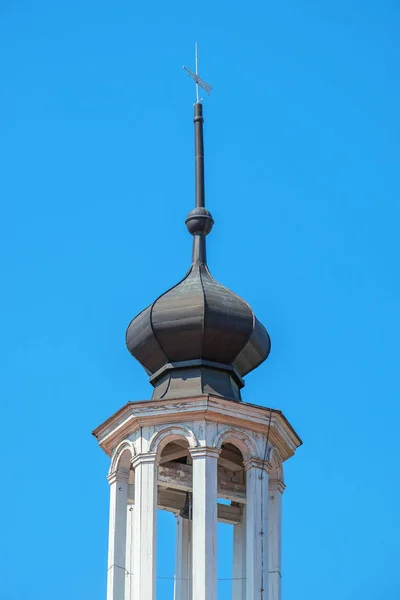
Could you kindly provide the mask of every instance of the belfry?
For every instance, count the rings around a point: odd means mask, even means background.
[[[92,432],[111,461],[109,472],[110,502],[107,600],[156,600],[156,509],[168,510],[176,515],[175,570],[174,600],[217,600],[217,521],[233,525],[233,563],[232,600],[281,600],[281,543],[282,495],[285,488],[282,464],[295,453],[302,441],[280,410],[243,402],[241,395],[245,376],[268,358],[271,338],[246,301],[213,279],[207,264],[206,237],[211,231],[214,221],[205,204],[203,122],[203,106],[198,97],[194,107],[195,167],[195,206],[186,219],[186,226],[193,239],[192,263],[183,279],[160,296],[130,322],[125,336],[129,352],[145,369],[153,389],[152,399],[127,403]],[[195,81],[202,86],[196,67]]]

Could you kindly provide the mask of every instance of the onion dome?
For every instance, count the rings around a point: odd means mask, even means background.
[[[141,363],[150,376],[150,381],[154,387],[153,398],[195,396],[206,393],[215,394],[234,400],[241,400],[240,390],[244,385],[243,377],[262,363],[268,356],[270,349],[270,338],[264,326],[258,321],[249,305],[245,301],[213,278],[208,268],[206,258],[206,237],[211,231],[214,221],[204,202],[204,163],[202,103],[196,102],[194,115],[195,139],[196,206],[187,216],[186,225],[193,238],[193,248],[192,265],[183,280],[161,295],[148,307],[132,320],[127,330],[126,341],[129,352]]]

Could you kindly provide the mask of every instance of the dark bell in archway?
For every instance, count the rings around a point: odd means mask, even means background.
[[[192,500],[191,493],[187,492],[184,506],[179,513],[179,516],[184,519],[188,520],[192,520]]]

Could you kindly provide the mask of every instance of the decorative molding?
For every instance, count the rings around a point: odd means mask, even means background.
[[[129,472],[121,471],[114,471],[107,476],[107,479],[110,485],[114,484],[115,483],[127,483],[129,479]]]
[[[257,468],[261,470],[263,470],[269,474],[272,468],[272,466],[268,460],[265,461],[259,458],[253,457],[246,460],[244,462],[244,467],[245,471],[247,471],[252,468]]]
[[[177,439],[185,439],[188,443],[190,449],[198,446],[198,441],[195,435],[188,427],[181,425],[167,425],[158,430],[152,437],[149,444],[149,452],[155,452],[160,455],[164,447],[169,443]]]
[[[131,457],[128,462],[129,465],[131,458],[135,457],[135,449],[133,443],[129,440],[124,440],[118,444],[113,453],[109,473],[116,471],[120,468],[120,462],[123,455],[126,451],[130,453]]]
[[[272,467],[271,475],[273,475],[272,478],[282,482],[284,482],[284,477],[283,462],[280,454],[277,448],[273,447],[270,450],[268,457]]]
[[[189,448],[189,451],[193,459],[208,457],[218,459],[219,456],[221,452],[221,450],[214,447],[206,446],[199,446],[195,448]]]
[[[131,464],[134,470],[139,464],[147,464],[154,463],[157,467],[158,465],[158,457],[157,453],[154,452],[148,453],[137,454],[131,461]]]
[[[269,492],[272,492],[277,491],[283,494],[286,488],[286,486],[281,480],[273,479],[269,479],[268,484],[269,488]]]
[[[242,453],[244,461],[252,457],[256,457],[258,453],[257,447],[254,441],[243,429],[235,428],[230,428],[220,432],[216,437],[213,445],[220,450],[224,443],[229,442],[236,446]]]
[[[103,449],[110,457],[114,447],[121,441],[136,432],[140,427],[153,426],[186,422],[205,421],[233,427],[245,428],[250,435],[257,433],[266,434],[269,428],[269,421],[271,417],[269,442],[279,451],[283,461],[291,457],[302,442],[281,411],[264,407],[242,402],[236,402],[211,395],[202,395],[197,397],[141,401],[128,403],[92,432]]]

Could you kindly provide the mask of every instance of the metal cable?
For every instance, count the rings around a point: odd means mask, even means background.
[[[264,523],[264,485],[262,482],[261,491],[261,529],[260,533],[261,537],[261,587],[260,591],[262,600],[265,596],[264,595],[265,590],[264,587],[265,582],[264,581],[264,531],[263,525]],[[271,425],[272,415],[272,407],[270,411],[268,427],[263,461],[262,465],[261,480],[265,479],[264,478],[264,470],[267,456],[269,439]]]

